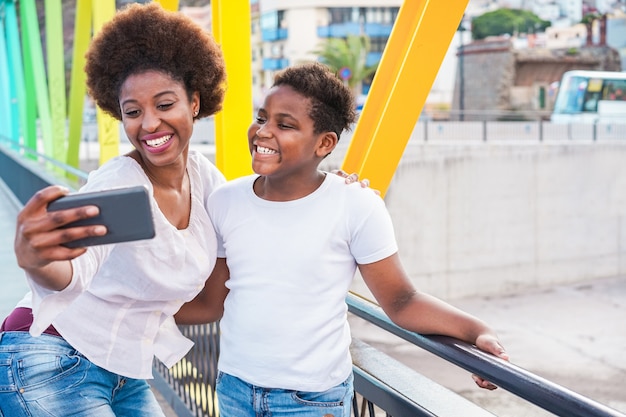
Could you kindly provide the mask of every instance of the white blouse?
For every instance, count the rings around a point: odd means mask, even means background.
[[[120,375],[133,378],[152,378],[152,363],[154,355],[170,368],[185,355],[193,344],[179,332],[173,317],[183,303],[192,299],[202,288],[215,264],[216,254],[216,237],[205,206],[209,194],[226,180],[218,169],[199,153],[189,151],[188,170],[191,186],[191,212],[188,228],[181,230],[176,229],[161,212],[153,195],[152,185],[138,163],[130,157],[120,156],[111,160],[89,175],[88,183],[79,190],[83,192],[124,186],[143,185],[149,190],[156,234],[153,239],[90,247],[85,254],[73,260],[73,277],[68,287],[61,291],[52,291],[41,287],[29,278],[31,291],[17,307],[33,307],[34,320],[29,333],[38,337],[51,323],[70,344],[98,366]]]

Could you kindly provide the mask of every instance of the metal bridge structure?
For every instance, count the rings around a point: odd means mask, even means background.
[[[42,45],[35,0],[13,0],[0,0],[0,182],[3,188],[0,211],[14,213],[39,189],[49,184],[64,183],[75,190],[86,175],[78,169],[85,93],[84,56],[91,37],[115,12],[115,0],[77,0],[69,96],[66,92],[62,33],[61,0],[45,0],[45,29],[46,48]],[[401,8],[341,168],[371,180],[371,186],[385,193],[421,112],[447,48],[470,0],[431,1],[425,0],[406,0]],[[482,376],[504,389],[559,416],[576,417],[626,417],[621,413],[508,363],[495,358],[457,340],[443,337],[428,337],[402,330],[389,321],[380,308],[355,294],[350,294],[346,301],[351,313],[467,370]],[[352,344],[355,379],[354,415],[421,416],[487,416],[492,414],[358,340]],[[214,0],[212,4],[213,30],[216,39],[223,47],[230,87],[223,108],[215,120],[216,164],[229,180],[250,172],[249,154],[244,142],[235,139],[245,135],[252,107],[249,41],[250,40],[249,0]],[[219,328],[214,323],[200,326],[184,326],[183,332],[195,342],[195,347],[180,363],[169,369],[155,362],[155,385],[180,416],[217,416],[214,389],[219,343]],[[119,132],[115,121],[98,110],[97,117],[100,164],[119,153]],[[159,0],[163,7],[173,10],[179,9],[178,0]],[[0,251],[11,251],[11,245],[3,245]],[[48,57],[44,66],[44,49]]]
[[[0,133],[15,143],[77,168],[85,97],[84,55],[91,37],[115,12],[115,0],[77,0],[69,96],[66,92],[61,0],[45,0],[45,64],[35,0],[19,0],[19,26],[17,0],[0,0]],[[406,1],[401,7],[351,143],[343,164],[344,169],[370,179],[372,186],[385,193],[415,124],[418,119],[448,47],[459,24],[469,0],[443,1]],[[217,0],[212,2],[212,28],[214,36],[223,49],[229,81],[229,86],[222,111],[216,115],[216,164],[229,180],[251,172],[247,145],[236,138],[245,137],[252,107],[250,25],[250,0]],[[119,133],[114,120],[99,110],[97,114],[100,164],[119,153]],[[178,0],[158,0],[165,9],[179,10]]]

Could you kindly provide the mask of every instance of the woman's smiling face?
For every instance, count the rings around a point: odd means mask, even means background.
[[[182,154],[187,152],[193,128],[194,116],[199,107],[199,93],[194,93],[190,99],[183,83],[162,72],[151,70],[131,75],[123,82],[120,90],[119,99],[124,129],[130,141],[139,152],[145,161],[155,165],[165,165],[174,161]]]

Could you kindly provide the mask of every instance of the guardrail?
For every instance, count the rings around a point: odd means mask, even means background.
[[[556,124],[546,119],[545,113],[531,112],[522,113],[514,112],[467,112],[465,121],[458,120],[458,115],[447,113],[425,113],[417,122],[411,136],[411,142],[418,143],[444,144],[449,141],[478,142],[509,142],[522,141],[529,142],[588,141],[626,140],[626,121],[610,122]],[[204,119],[194,124],[194,132],[189,145],[202,151],[215,145],[213,119]],[[99,146],[97,140],[97,124],[91,123],[83,126],[84,135],[81,147],[85,159],[97,162],[99,153]],[[345,132],[339,144],[346,144],[353,132]]]
[[[86,181],[88,174],[82,171],[18,144],[0,135],[0,176],[21,204],[25,204],[35,192],[51,184],[62,184],[74,190]],[[64,176],[63,172],[69,174]]]
[[[575,123],[565,124],[556,124],[540,119],[539,120],[517,121],[502,121],[482,120],[478,121],[426,120],[418,121],[412,135],[411,140],[433,143],[444,143],[449,140],[462,141],[502,142],[525,141],[529,142],[586,141],[626,140],[626,123],[620,123],[600,122],[592,124]]]
[[[371,323],[472,373],[478,374],[515,395],[558,416],[567,417],[626,417],[620,412],[534,374],[506,361],[501,360],[459,340],[442,336],[426,336],[404,330],[392,323],[379,306],[351,292],[346,299],[350,313]],[[380,409],[388,416],[401,417],[405,416],[478,417],[494,415],[423,376],[368,345],[355,339],[351,347],[355,380],[355,398],[353,402],[353,412],[355,417],[367,415],[374,417]],[[217,323],[206,325],[180,326],[183,333],[197,344],[181,362],[170,369],[155,361],[155,387],[168,399],[179,417],[218,417],[214,383],[217,373],[217,361],[219,354],[219,335]]]
[[[515,395],[559,416],[566,417],[598,417],[602,416],[625,417],[625,414],[599,403],[514,365],[479,350],[475,347],[461,341],[452,338],[441,336],[425,336],[410,332],[398,327],[389,320],[380,307],[352,293],[347,300],[349,311],[358,316],[468,371],[481,376]]]
[[[500,360],[458,340],[440,336],[425,336],[403,330],[390,321],[378,306],[354,294],[350,294],[346,300],[350,313],[370,322],[472,373],[478,374],[519,397],[559,416],[568,417],[626,417],[626,415],[531,373],[510,363]],[[387,416],[417,416],[484,417],[492,414],[392,359],[383,353],[355,339],[351,347],[356,391],[353,407],[354,416],[375,416],[377,410],[384,410]],[[217,323],[198,326],[181,326],[183,333],[195,342],[195,346],[186,357],[169,370],[159,363],[154,363],[155,385],[180,417],[212,417],[218,415],[215,394],[215,381],[219,351],[219,332]],[[59,182],[60,178],[46,172],[47,164],[56,162],[37,154],[28,154],[45,163],[28,160],[24,151],[14,151],[0,144],[0,175],[14,193],[23,202],[43,186]],[[72,174],[84,180],[87,174],[72,169]],[[55,167],[64,169],[63,164],[55,163]]]

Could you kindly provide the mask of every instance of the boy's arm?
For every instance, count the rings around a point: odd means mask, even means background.
[[[229,271],[225,258],[217,258],[216,264],[204,287],[198,295],[192,300],[184,304],[174,317],[177,324],[200,324],[214,322],[220,319],[223,315],[224,301],[229,291],[225,284],[229,277]]]
[[[369,264],[359,265],[360,272],[366,284],[384,311],[395,324],[407,330],[423,334],[433,334],[449,336],[474,344],[480,349],[508,361],[508,356],[500,343],[496,334],[487,324],[475,317],[433,296],[417,291],[408,278],[397,253],[380,261]],[[478,377],[474,376],[476,383],[483,388],[494,389],[494,385]]]

